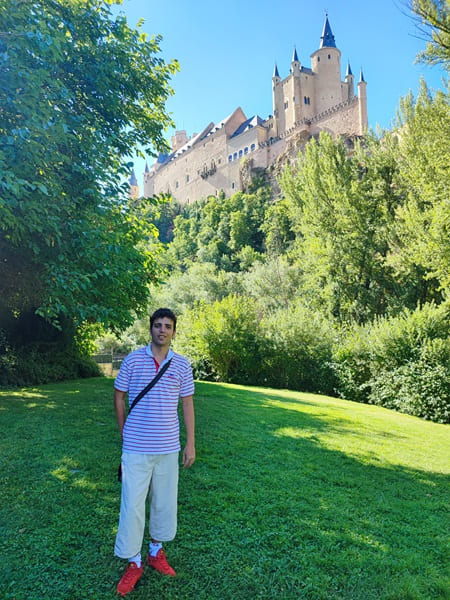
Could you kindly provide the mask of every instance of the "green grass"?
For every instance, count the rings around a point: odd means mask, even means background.
[[[448,502],[450,459],[450,428],[376,407],[294,392],[199,382],[196,393],[198,459],[192,469],[180,472],[179,528],[176,540],[165,547],[178,575],[174,580],[147,570],[130,598],[249,600],[279,598],[374,600],[450,599],[448,540]],[[70,382],[14,392],[0,391],[0,598],[22,600],[115,599],[115,587],[125,565],[112,555],[118,515],[120,486],[115,479],[121,449],[112,408],[112,378]]]

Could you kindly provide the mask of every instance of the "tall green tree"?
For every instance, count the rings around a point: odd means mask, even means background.
[[[151,38],[129,27],[124,16],[112,17],[110,4],[119,2],[97,0],[4,0],[0,5],[0,226],[0,280],[3,284],[0,299],[1,327],[7,328],[26,313],[36,313],[56,324],[68,320],[75,323],[96,322],[121,330],[133,320],[133,313],[146,305],[148,284],[156,278],[157,268],[154,256],[145,249],[145,243],[156,231],[140,217],[143,206],[139,207],[129,201],[124,178],[130,174],[129,158],[142,145],[152,152],[165,146],[163,132],[171,123],[164,104],[171,92],[168,82],[178,67],[176,62],[165,63],[159,55],[160,37]]]
[[[397,185],[396,166],[392,144],[387,139],[382,143],[373,134],[357,143],[351,154],[342,140],[334,141],[329,134],[321,133],[319,141],[311,140],[304,154],[300,154],[297,165],[286,169],[281,178],[282,188],[290,205],[290,213],[296,235],[297,263],[303,272],[302,290],[310,305],[325,311],[343,321],[353,320],[363,322],[407,302],[415,303],[416,290],[406,287],[396,280],[393,269],[385,263],[389,248],[389,238],[393,229],[396,208],[402,201],[404,193]]]
[[[450,137],[450,113],[447,93],[438,90],[433,97],[425,84],[422,80],[419,93],[416,99],[410,94],[401,101],[397,119],[398,133],[398,150],[397,159],[402,186],[407,192],[406,201],[397,211],[398,246],[394,247],[389,261],[401,272],[421,271],[428,289],[428,296],[440,301],[439,293],[449,298],[450,290],[450,150],[448,141]]]

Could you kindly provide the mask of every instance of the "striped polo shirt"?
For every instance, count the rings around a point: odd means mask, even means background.
[[[123,432],[123,451],[135,453],[163,454],[180,451],[178,408],[179,399],[194,394],[194,383],[191,365],[185,357],[169,349],[166,359],[161,363],[160,368],[172,357],[172,360],[168,369],[151,389],[136,405],[126,420]],[[154,377],[157,371],[150,344],[129,354],[123,361],[114,385],[117,390],[127,392],[129,405]]]

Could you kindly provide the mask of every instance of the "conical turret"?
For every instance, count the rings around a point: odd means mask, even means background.
[[[328,18],[328,14],[326,14],[326,17],[321,38],[320,44],[319,48],[330,47],[336,47],[335,39],[330,26]]]

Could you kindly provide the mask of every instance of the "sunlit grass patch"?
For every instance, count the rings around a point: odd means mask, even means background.
[[[179,575],[170,581],[148,571],[132,595],[136,600],[157,596],[168,600],[198,598],[206,600],[288,598],[351,600],[440,599],[448,598],[448,510],[450,435],[448,426],[431,423],[383,409],[310,394],[198,382],[196,392],[197,436],[197,461],[192,469],[180,473],[179,530],[176,540],[165,547]],[[41,600],[48,598],[63,600],[112,598],[124,564],[112,555],[118,516],[120,487],[115,478],[121,448],[112,406],[112,380],[106,378],[44,386],[28,391],[0,393],[2,436],[0,440],[0,482],[3,500],[0,509],[0,573],[3,583],[1,598]]]

